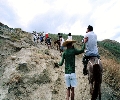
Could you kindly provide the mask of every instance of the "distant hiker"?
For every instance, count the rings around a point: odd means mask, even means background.
[[[73,48],[72,44],[76,42],[76,41],[69,39],[67,39],[64,43],[63,41],[63,46],[68,48],[63,52],[63,53],[61,61],[58,65],[61,66],[63,65],[65,59],[65,81],[67,88],[67,100],[69,100],[70,96],[70,91],[71,93],[71,100],[74,100],[74,86],[75,88],[77,84],[77,80],[75,72],[75,55],[77,55],[83,53],[85,48],[85,44],[83,44],[83,46],[81,50],[76,50],[78,49]]]
[[[54,46],[56,46],[58,51],[59,49],[60,51],[60,34],[59,32],[57,37],[58,39],[54,41]]]
[[[51,38],[49,37],[47,37],[46,41],[48,48],[49,50],[51,46]]]
[[[54,42],[54,46],[56,46],[58,51],[59,49],[60,51],[60,40],[59,39],[55,41]]]
[[[39,37],[37,32],[36,31],[36,36],[37,42],[38,44]]]
[[[60,38],[61,34],[59,32],[58,34],[58,40],[60,40]]]
[[[46,40],[49,36],[48,33],[46,33],[45,36]]]
[[[47,43],[47,39],[49,36],[47,32],[45,35],[45,46]]]
[[[33,39],[35,43],[36,40],[36,36],[37,35],[33,34]]]
[[[45,33],[43,31],[43,39],[45,37]]]
[[[84,42],[86,45],[86,49],[85,53],[83,57],[83,61],[82,61],[84,66],[83,70],[83,74],[86,75],[87,75],[87,67],[88,61],[90,57],[98,57],[99,58],[98,50],[97,45],[97,35],[93,32],[93,28],[90,24],[87,29],[86,33],[84,37]]]
[[[68,35],[68,39],[72,39],[72,36],[70,32]]]
[[[60,53],[62,54],[64,48],[63,45],[64,40],[62,36],[60,36]]]
[[[40,44],[41,42],[41,45],[44,40],[42,35],[40,35],[39,39],[40,37]]]

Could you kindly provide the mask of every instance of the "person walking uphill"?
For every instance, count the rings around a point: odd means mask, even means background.
[[[60,52],[62,56],[62,53],[64,49],[63,45],[64,39],[61,35],[60,38]]]
[[[67,39],[64,43],[63,41],[63,46],[68,48],[63,52],[63,53],[61,61],[57,64],[60,66],[62,66],[64,62],[65,59],[65,81],[67,88],[67,96],[66,100],[69,100],[71,96],[71,100],[74,100],[74,87],[76,87],[77,83],[75,71],[75,55],[77,55],[83,53],[85,48],[85,44],[83,44],[83,46],[81,50],[76,50],[78,49],[73,48],[72,44],[76,42],[76,41],[69,39]],[[71,95],[70,97],[70,93],[71,91]]]

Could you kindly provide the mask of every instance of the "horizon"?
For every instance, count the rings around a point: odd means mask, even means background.
[[[99,41],[110,40],[120,43],[120,42],[112,39],[106,39],[108,38],[101,40],[96,40]],[[67,35],[69,33],[64,33],[60,32],[56,33],[51,33],[47,32],[49,34],[53,34],[58,35],[56,34],[61,33]],[[72,36],[83,36],[84,38],[84,35],[73,34]],[[47,33],[43,31],[39,32],[36,33],[44,33],[46,34]],[[15,27],[18,28],[19,28],[23,31],[27,32],[27,31],[26,31],[19,27]],[[32,35],[33,32],[34,31],[30,32],[27,33],[31,33]],[[7,24],[5,24],[1,22],[0,23],[1,23],[5,25]],[[13,28],[8,26],[8,25],[6,25],[10,28]],[[13,29],[15,29],[14,27]]]

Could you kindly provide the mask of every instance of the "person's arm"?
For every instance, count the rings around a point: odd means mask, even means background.
[[[64,62],[64,59],[65,53],[63,53],[61,61],[57,64],[60,66],[62,66]]]
[[[86,43],[88,41],[88,37],[85,37],[84,39],[84,43]]]
[[[85,45],[85,44],[84,42],[81,50],[79,50],[75,49],[75,54],[77,55],[83,53],[84,53]]]

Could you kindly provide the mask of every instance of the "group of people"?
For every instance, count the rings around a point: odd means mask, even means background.
[[[67,88],[67,95],[66,99],[69,100],[71,96],[71,100],[74,100],[74,87],[76,87],[77,83],[76,75],[75,70],[75,55],[77,55],[85,52],[83,59],[83,61],[82,61],[84,66],[83,70],[83,74],[86,75],[88,74],[87,70],[87,66],[89,58],[92,57],[97,57],[99,58],[98,50],[97,45],[97,35],[93,32],[93,28],[90,24],[87,28],[87,29],[86,33],[84,37],[82,49],[80,50],[73,48],[73,43],[77,42],[74,39],[73,41],[71,36],[69,36],[69,38],[67,40],[62,43],[63,48],[64,47],[67,47],[67,49],[63,52],[61,61],[57,64],[60,66],[62,66],[65,60],[65,81]]]
[[[67,88],[67,95],[66,99],[69,100],[71,96],[71,100],[74,100],[74,89],[77,85],[77,80],[75,70],[75,55],[81,54],[84,53],[83,60],[82,62],[84,66],[83,69],[83,74],[86,75],[88,74],[87,67],[87,63],[88,65],[89,58],[94,57],[98,57],[96,58],[100,59],[99,52],[98,54],[97,39],[97,35],[93,32],[93,28],[90,24],[87,28],[87,30],[83,40],[83,45],[81,50],[79,50],[75,48],[74,47],[73,43],[77,42],[74,40],[72,40],[72,36],[70,32],[68,35],[68,38],[65,42],[64,39],[58,32],[58,38],[57,42],[53,42],[59,44],[59,48],[61,55],[62,53],[62,58],[60,62],[59,61],[58,66],[62,66],[65,60],[65,81]],[[34,41],[40,39],[40,42],[43,42],[45,39],[45,44],[49,45],[48,46],[48,50],[50,48],[51,44],[51,39],[48,35],[47,33],[45,36],[40,35],[40,37],[37,33],[35,34],[34,35]],[[64,50],[64,48],[65,47],[68,49]]]
[[[44,36],[42,34],[38,34],[38,33],[33,31],[33,38],[34,42],[37,42],[38,44],[39,40],[41,44],[42,44],[44,40]]]
[[[51,39],[48,35],[48,33],[44,34],[38,34],[37,32],[33,32],[33,39],[35,43],[41,42],[39,43],[43,44],[44,41],[46,46],[47,44],[48,46],[48,50],[51,46]]]
[[[60,50],[60,55],[62,55],[63,50],[64,52],[64,48],[63,44],[65,41],[63,37],[59,32],[58,35],[58,40],[53,43],[56,44],[57,43],[59,47],[59,49],[57,46],[57,50]],[[68,35],[68,39],[72,39],[72,36],[70,32]]]

